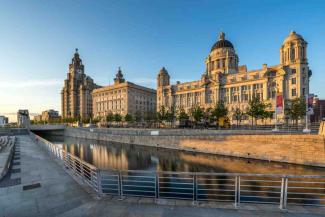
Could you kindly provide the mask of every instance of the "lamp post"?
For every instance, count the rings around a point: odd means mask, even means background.
[[[276,86],[272,88],[273,89],[271,90],[276,90],[275,103],[275,110],[274,114],[275,118],[275,126],[273,130],[272,128],[272,132],[278,132],[279,130],[277,126],[277,122],[278,122],[277,118],[278,108],[278,99],[279,91],[277,87]],[[271,94],[273,94],[272,92],[274,91],[272,91]],[[282,101],[282,96],[281,99]],[[282,106],[282,103],[281,104]]]
[[[312,101],[311,103],[309,102],[310,98],[312,100],[313,95],[306,95],[306,108],[305,123],[305,128],[303,129],[303,133],[309,133],[312,131],[309,128],[308,124],[309,120],[309,114],[313,113],[312,112]],[[311,106],[311,108],[309,108],[309,103]]]

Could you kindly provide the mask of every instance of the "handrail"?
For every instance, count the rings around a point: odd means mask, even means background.
[[[97,170],[98,168],[91,164],[83,160],[78,157],[73,155],[68,152],[67,152],[61,148],[52,143],[45,139],[33,133],[37,139],[38,139],[44,142],[57,147],[59,149],[66,153],[70,156],[80,161],[84,164],[88,166],[92,169]]]
[[[61,148],[45,139],[30,132],[30,135],[36,143],[42,145],[44,148],[58,159],[62,161],[65,167],[87,184],[96,192],[98,196],[113,195],[117,195],[123,198],[127,196],[148,197],[158,199],[163,198],[167,199],[171,198],[185,200],[192,200],[194,204],[198,202],[211,201],[233,201],[236,207],[243,203],[257,203],[278,204],[281,209],[286,209],[288,204],[312,205],[317,206],[325,206],[325,175],[305,175],[283,174],[257,174],[235,173],[184,172],[166,171],[128,170],[119,170],[115,169],[107,170],[102,170],[69,153]]]
[[[30,131],[30,136],[34,141],[36,143],[40,145],[44,148],[64,165],[66,169],[70,171],[75,175],[79,177],[83,182],[87,184],[98,194],[100,194],[101,189],[100,182],[100,172],[98,168],[75,156],[71,154],[54,144],[39,136],[35,134]]]

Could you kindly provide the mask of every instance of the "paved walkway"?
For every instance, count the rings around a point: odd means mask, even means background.
[[[54,161],[42,150],[38,146],[32,142],[28,136],[18,136],[18,146],[21,151],[17,151],[13,168],[16,173],[11,173],[9,179],[15,180],[20,179],[20,183],[16,181],[13,186],[4,187],[0,188],[0,217],[41,216],[87,216],[128,217],[193,217],[197,216],[202,217],[218,216],[223,217],[235,217],[239,216],[243,217],[258,216],[268,217],[287,216],[310,217],[315,216],[325,216],[325,208],[295,207],[286,212],[281,212],[276,206],[264,205],[245,205],[240,209],[234,209],[232,204],[222,204],[216,205],[220,208],[211,208],[211,204],[195,206],[190,206],[181,201],[167,202],[168,205],[156,205],[149,199],[141,198],[127,198],[123,201],[119,201],[113,197],[103,199],[99,199],[88,193]],[[33,189],[31,184],[36,184]],[[36,186],[39,182],[40,186]],[[215,203],[212,207],[216,207]]]

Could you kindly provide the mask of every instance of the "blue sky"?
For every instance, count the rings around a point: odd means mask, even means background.
[[[166,67],[173,80],[187,81],[199,79],[204,69],[204,59],[208,54],[220,31],[224,31],[227,37],[234,45],[240,60],[240,64],[246,64],[249,70],[260,68],[264,62],[270,65],[279,64],[279,49],[286,36],[293,30],[302,35],[308,42],[308,56],[313,75],[311,79],[311,91],[325,99],[325,76],[323,75],[325,66],[325,12],[325,1],[274,1],[216,1],[193,1],[189,0],[163,1],[154,0],[80,1],[9,0],[5,1],[0,0],[0,115],[15,112],[20,108],[27,108],[32,113],[39,113],[43,110],[51,108],[60,110],[60,92],[75,48],[79,48],[79,52],[85,65],[86,73],[94,79],[97,84],[104,85],[111,83],[119,65],[127,80],[154,88],[157,73],[162,66]]]

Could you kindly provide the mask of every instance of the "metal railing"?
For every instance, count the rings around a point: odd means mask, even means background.
[[[133,171],[128,169],[127,171],[101,171],[101,187],[103,195],[118,195],[122,198],[126,196],[134,196],[171,199],[177,199],[192,200],[194,203],[207,201],[224,202],[233,202],[237,208],[242,203],[255,203],[278,204],[281,209],[286,209],[287,205],[306,205],[325,206],[325,176],[318,176],[310,175],[306,176],[263,174],[220,173],[202,173],[180,172]]]
[[[221,202],[233,202],[237,208],[243,203],[258,203],[277,204],[282,209],[286,209],[288,205],[302,205],[325,206],[325,176],[315,175],[291,175],[269,174],[217,173],[170,172],[131,170],[99,170],[94,166],[76,157],[61,149],[57,146],[36,135],[31,132],[31,136],[35,142],[43,147],[53,156],[57,159],[61,160],[66,169],[71,170],[73,174],[89,185],[99,196],[112,195],[116,195],[122,199],[126,196],[147,197],[158,199],[162,198],[167,199],[174,199],[189,200],[195,203],[208,201]]]
[[[99,185],[100,181],[98,177],[99,171],[96,167],[71,154],[54,144],[31,132],[30,131],[30,136],[33,140],[33,141],[39,145],[48,152],[50,153],[50,155],[59,160],[59,162],[63,164],[65,168],[71,172],[80,179],[87,184],[98,194],[100,194],[100,189]]]

